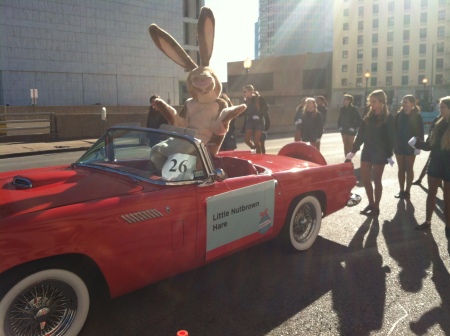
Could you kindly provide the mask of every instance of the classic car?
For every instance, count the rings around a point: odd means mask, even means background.
[[[351,163],[328,165],[322,155],[312,146],[299,142],[287,144],[275,155],[256,154],[251,151],[228,151],[212,156],[191,130],[183,129],[156,130],[129,126],[111,127],[76,163],[70,165],[0,173],[0,335],[76,335],[82,328],[90,311],[101,296],[113,298],[183,272],[193,269],[256,244],[278,237],[287,248],[301,251],[309,248],[317,237],[323,218],[347,205],[356,181]]]

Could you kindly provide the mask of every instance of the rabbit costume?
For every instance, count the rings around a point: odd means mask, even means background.
[[[213,69],[208,66],[212,54],[214,38],[215,19],[211,10],[206,7],[202,7],[198,21],[197,30],[201,64],[198,66],[172,36],[154,24],[150,25],[149,32],[156,46],[169,58],[189,72],[186,85],[191,96],[185,103],[179,115],[176,110],[161,99],[157,99],[155,102],[159,110],[171,125],[193,129],[197,131],[197,136],[208,148],[212,155],[216,155],[219,149],[224,137],[228,130],[230,121],[242,113],[246,108],[245,104],[228,107],[226,102],[219,98],[222,86]],[[176,148],[169,149],[170,146],[152,149],[152,155],[156,165],[164,164],[163,160],[173,153]]]

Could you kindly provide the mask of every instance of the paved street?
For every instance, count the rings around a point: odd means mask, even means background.
[[[367,205],[363,188],[359,185],[353,190],[363,197],[361,204],[352,208],[346,208],[324,219],[318,239],[310,250],[300,253],[287,254],[276,242],[270,242],[236,254],[198,269],[163,281],[114,300],[105,307],[103,312],[93,315],[82,335],[176,335],[176,330],[187,329],[190,335],[401,335],[450,335],[450,246],[444,234],[442,190],[438,192],[437,212],[434,217],[431,232],[414,231],[414,226],[424,220],[427,184],[412,187],[410,202],[393,198],[398,191],[397,167],[386,166],[383,182],[384,190],[379,219],[371,219],[360,215],[358,211]],[[344,156],[339,133],[328,133],[323,137],[322,152],[329,164],[342,162]],[[275,154],[283,144],[293,138],[273,139],[272,135],[266,143],[267,151]],[[46,155],[48,162],[41,161],[40,165],[64,161],[63,155],[72,155],[71,162],[80,156],[79,152]],[[419,175],[428,154],[423,153],[417,157],[415,172]],[[26,158],[0,159],[0,169],[6,164],[10,167]],[[359,175],[359,152],[354,159],[355,173]],[[38,158],[31,156],[26,161],[32,161]],[[238,148],[246,148],[241,142]]]

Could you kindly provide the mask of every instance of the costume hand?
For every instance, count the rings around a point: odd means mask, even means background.
[[[350,128],[349,131],[354,132],[356,130],[354,128]]]
[[[415,145],[417,141],[417,138],[416,137],[412,137],[408,142],[408,143],[411,147],[415,149]]]
[[[350,160],[351,161],[355,155],[355,153],[349,152],[346,156],[346,160]]]
[[[388,162],[391,166],[392,167],[395,163],[395,162],[392,158],[388,158],[387,160]]]

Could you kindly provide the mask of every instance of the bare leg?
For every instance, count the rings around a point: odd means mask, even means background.
[[[355,136],[351,135],[347,135],[343,134],[342,136],[344,144],[344,150],[345,154],[344,155],[348,154],[352,149]]]
[[[256,130],[254,132],[253,141],[254,139],[254,144],[256,151],[256,153],[262,153],[261,144],[260,140],[262,133],[262,131]]]
[[[414,179],[414,170],[413,168],[416,157],[415,155],[411,155],[409,156],[404,156],[405,162],[406,182],[405,192],[410,193],[410,191],[413,179]]]
[[[384,171],[385,165],[373,165],[373,175],[375,190],[375,199],[374,201],[376,210],[377,209],[379,209],[379,206],[382,194],[383,189],[382,182],[382,176]]]
[[[261,150],[262,154],[265,154],[266,153],[265,144],[265,140],[261,141],[260,142],[261,146]]]
[[[372,188],[371,178],[372,164],[368,162],[362,160],[361,165],[361,180],[364,186],[369,203],[369,206],[374,206],[375,202],[373,192],[373,186]]]
[[[441,183],[441,179],[429,176],[428,177],[428,192],[426,200],[426,221],[427,223],[431,223],[432,216],[434,211],[435,207],[436,196],[438,188]]]
[[[245,135],[245,142],[250,148],[251,149],[255,149],[255,145],[251,141],[253,133],[253,130],[249,129],[247,129]]]
[[[422,180],[424,177],[426,173],[430,160],[431,152],[424,166],[418,179],[411,184],[417,185],[420,185]]]
[[[401,191],[403,193],[405,189],[405,156],[396,154],[396,158],[398,165],[398,173],[397,175],[400,189],[400,193]]]

